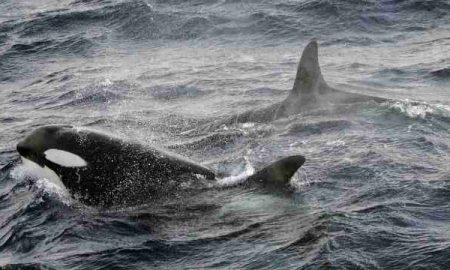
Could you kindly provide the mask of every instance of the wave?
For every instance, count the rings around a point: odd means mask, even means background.
[[[109,104],[113,102],[115,102],[121,99],[121,96],[117,94],[107,90],[103,90],[83,95],[72,100],[57,107],[78,106],[90,105],[103,104]]]
[[[191,87],[187,85],[160,85],[147,88],[146,91],[151,96],[157,99],[167,100],[171,100],[183,97],[187,98],[191,98],[200,97],[208,94],[208,91],[203,90],[196,87]]]
[[[445,68],[439,69],[430,72],[430,74],[431,76],[440,80],[450,80],[450,67]]]
[[[52,33],[87,33],[89,28],[113,29],[117,35],[125,38],[142,39],[156,39],[160,38],[175,39],[186,39],[195,38],[206,31],[212,24],[206,17],[196,16],[174,12],[160,12],[153,9],[150,5],[143,1],[130,1],[114,4],[102,3],[106,5],[102,7],[72,11],[72,9],[44,12],[36,14],[30,19],[19,22],[8,21],[0,26],[0,32],[14,32],[23,37],[30,37],[39,36]]]
[[[448,1],[444,0],[425,1],[419,0],[391,0],[387,2],[391,4],[392,5],[397,4],[401,8],[410,10],[419,11],[423,12],[424,11],[441,13],[442,15],[447,14],[450,10],[450,4]]]
[[[44,240],[46,236],[37,231],[30,229],[34,226],[43,226],[51,217],[50,213],[46,213],[40,210],[46,207],[48,202],[39,194],[30,194],[28,190],[28,185],[23,181],[12,188],[11,192],[16,196],[22,196],[19,201],[10,197],[1,196],[0,201],[1,209],[4,214],[0,228],[1,233],[0,242],[0,251],[4,254],[8,252],[22,254],[30,252],[37,248],[40,242]],[[31,223],[22,223],[17,221],[20,220],[27,220]]]
[[[430,116],[435,116],[450,117],[450,106],[442,104],[429,104],[425,102],[418,102],[406,100],[404,101],[398,101],[388,102],[383,105],[388,107],[392,112],[399,113],[413,119],[425,119]]]
[[[52,270],[57,268],[53,268],[46,264],[38,263],[12,263],[8,264],[0,265],[3,269],[14,270],[21,270],[25,269],[30,270]]]
[[[323,121],[308,123],[293,123],[288,127],[288,131],[283,135],[288,135],[302,133],[311,134],[318,134],[325,133],[342,131],[352,127],[352,122],[347,120],[327,120]]]
[[[262,87],[258,88],[247,90],[243,93],[246,95],[252,97],[270,96],[269,97],[280,95],[285,95],[286,93],[286,91],[284,90],[276,89],[265,87]]]
[[[178,2],[157,2],[153,6],[142,0],[133,0],[114,3],[107,1],[74,1],[71,8],[36,13],[24,19],[6,21],[0,24],[0,33],[13,33],[23,38],[60,35],[62,32],[70,35],[87,35],[95,31],[113,35],[109,37],[130,40],[185,40],[202,39],[214,37],[225,38],[238,35],[247,39],[262,38],[271,43],[279,39],[284,42],[297,41],[299,37],[316,36],[330,42],[340,40],[365,44],[373,43],[374,39],[384,42],[390,40],[385,37],[376,38],[372,34],[412,31],[424,31],[436,27],[432,20],[443,20],[450,10],[449,4],[444,1],[385,1],[381,4],[373,1],[333,1],[319,0],[294,2],[286,1],[276,4],[251,2],[244,5],[237,2],[224,1],[220,3],[206,3],[202,1]],[[418,23],[412,15],[420,11],[427,14]],[[201,13],[197,8],[200,4],[203,7]]]
[[[17,43],[10,47],[5,53],[2,58],[6,56],[25,55],[40,53],[59,53],[63,54],[72,53],[77,54],[86,52],[86,51],[95,44],[92,41],[81,36],[73,36],[60,40],[41,40],[28,43]]]
[[[96,105],[107,106],[121,101],[127,98],[126,92],[135,87],[135,86],[126,82],[120,81],[115,82],[107,81],[93,84],[79,90],[71,90],[69,91],[54,97],[42,104],[40,107],[46,109],[54,109],[68,107],[92,106]]]
[[[384,68],[377,71],[370,76],[375,80],[380,81],[390,81],[398,83],[407,84],[414,81],[423,80],[427,80],[433,83],[433,82],[446,81],[450,79],[450,67],[446,67],[430,71],[429,69],[425,68],[420,68],[416,66],[409,66],[411,67],[395,68]]]

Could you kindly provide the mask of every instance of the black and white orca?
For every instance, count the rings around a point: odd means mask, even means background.
[[[148,202],[173,195],[182,185],[184,181],[202,180],[206,181],[215,179],[215,173],[206,167],[186,158],[164,150],[121,139],[94,131],[59,125],[60,126],[45,126],[36,129],[17,145],[17,149],[25,164],[41,170],[49,180],[70,192],[73,197],[88,205],[104,207],[134,205]],[[264,187],[284,189],[292,176],[305,161],[303,156],[298,155],[282,159],[264,168],[248,178],[245,184],[257,184]]]
[[[16,146],[25,163],[44,170],[48,178],[66,188],[76,197],[86,204],[104,206],[138,204],[160,197],[167,196],[179,187],[181,182],[199,175],[210,180],[215,179],[215,173],[204,166],[180,156],[157,148],[126,141],[97,132],[77,129],[71,126],[46,126],[37,129]],[[386,99],[344,92],[331,87],[323,79],[318,60],[318,41],[314,39],[308,43],[303,52],[299,63],[293,88],[288,97],[282,102],[262,109],[249,111],[232,117],[232,122],[261,122],[285,117],[315,108],[319,105],[331,105],[344,103],[373,101],[382,102]],[[248,178],[247,184],[257,183],[269,187],[284,187],[291,177],[306,160],[303,156],[298,155],[285,158],[265,168]]]

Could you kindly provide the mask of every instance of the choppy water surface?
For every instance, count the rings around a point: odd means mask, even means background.
[[[323,0],[271,1],[192,0],[188,1],[111,1],[65,0],[0,1],[0,219],[0,269],[182,269],[203,268],[226,269],[448,269],[450,262],[450,31],[450,3],[445,0],[424,1],[406,0],[327,1]],[[14,145],[32,129],[43,124],[68,124],[105,131],[146,144],[160,145],[197,160],[223,174],[237,176],[283,156],[303,154],[308,160],[291,182],[296,191],[289,196],[239,188],[206,190],[188,197],[171,198],[161,204],[107,211],[86,207],[60,192],[43,179],[32,179],[22,167]],[[324,76],[329,83],[341,89],[395,99],[400,101],[347,105],[332,110],[324,108],[266,123],[244,123],[213,125],[233,114],[275,103],[285,98],[291,88],[302,48],[311,37],[317,37],[321,44],[319,55]]]

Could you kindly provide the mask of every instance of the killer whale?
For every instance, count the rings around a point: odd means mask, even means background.
[[[303,50],[297,69],[293,87],[286,99],[281,102],[265,107],[240,113],[229,118],[224,122],[228,123],[261,122],[266,122],[315,109],[322,106],[327,108],[341,104],[374,101],[380,103],[387,101],[385,98],[347,92],[329,86],[322,75],[319,63],[318,52],[319,45],[317,39],[313,38],[308,43]]]
[[[159,196],[165,196],[178,188],[181,182],[199,175],[210,180],[215,178],[215,173],[206,167],[185,158],[158,148],[141,145],[96,132],[76,129],[71,126],[46,126],[37,129],[16,146],[25,163],[32,163],[45,170],[47,175],[60,185],[68,189],[73,195],[86,204],[104,206],[136,204],[148,201]],[[299,62],[293,87],[285,101],[264,108],[245,112],[231,117],[231,122],[263,122],[290,116],[315,108],[321,105],[331,106],[336,104],[373,101],[384,102],[386,99],[347,92],[330,87],[323,78],[318,59],[318,42],[313,38],[305,47]],[[259,171],[244,182],[246,185],[255,184],[271,187],[282,187],[305,161],[303,156],[291,156],[276,162]]]
[[[173,195],[180,189],[182,183],[190,181],[211,181],[217,176],[212,170],[189,159],[162,149],[128,141],[95,131],[77,128],[67,125],[53,125],[38,128],[33,131],[23,140],[17,144],[17,149],[24,163],[45,172],[46,177],[67,191],[75,198],[87,205],[104,207],[137,205]],[[298,155],[284,158],[264,168],[248,178],[244,185],[257,185],[273,189],[278,188],[283,189],[292,176],[305,161],[303,156]]]

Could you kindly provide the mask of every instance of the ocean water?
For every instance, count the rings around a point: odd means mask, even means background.
[[[243,1],[235,0],[122,0],[2,0],[0,7],[0,269],[450,269],[450,2],[446,0],[344,0],[340,1],[320,0]],[[83,205],[43,179],[34,178],[23,167],[14,146],[33,129],[46,124],[70,124],[99,130],[142,143],[161,146],[198,161],[229,177],[217,181],[225,185],[281,157],[302,153],[308,160],[290,182],[295,192],[287,195],[273,194],[262,190],[238,188],[222,189],[211,188],[185,198],[169,198],[166,202],[112,210],[96,209]],[[314,36],[320,43],[319,56],[323,74],[329,84],[342,90],[393,99],[380,104],[373,102],[351,104],[332,109],[322,108],[269,122],[213,125],[234,114],[270,105],[284,99],[292,87],[297,66],[303,47]]]

